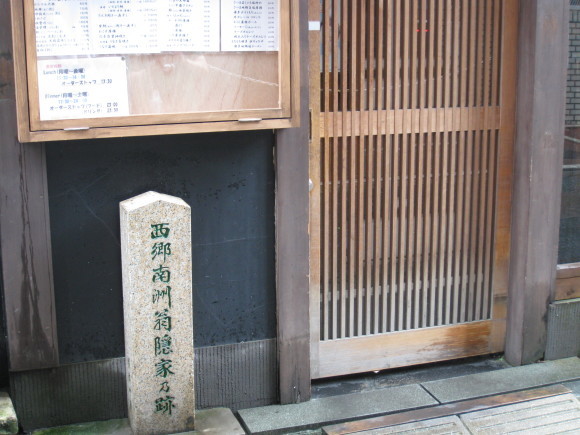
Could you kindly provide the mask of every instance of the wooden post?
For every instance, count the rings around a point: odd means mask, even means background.
[[[566,65],[568,53],[568,0],[529,0],[521,4],[520,10],[517,127],[515,154],[513,208],[508,320],[505,355],[509,363],[517,365],[531,363],[542,358],[545,350],[547,310],[552,297],[556,270],[561,194],[564,130],[564,119],[566,80]]]
[[[16,101],[14,85],[11,28],[11,9],[9,0],[0,0],[0,239],[0,244],[10,366],[12,371],[58,366],[58,352],[52,271],[52,259],[46,176],[45,148],[43,144],[22,144],[17,141]]]
[[[309,120],[308,89],[308,61],[307,4],[306,0],[301,0],[294,3],[299,6],[300,58],[300,127],[286,130],[281,130],[277,133],[276,148],[276,231],[278,340],[280,388],[280,399],[282,404],[303,402],[311,399],[310,376],[309,282],[308,278],[309,266],[308,207],[309,196],[308,187],[309,176],[308,172]]]

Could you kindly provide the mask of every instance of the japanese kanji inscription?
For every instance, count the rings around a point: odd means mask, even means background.
[[[193,348],[191,263],[191,214],[189,206],[178,198],[152,192],[148,192],[120,203],[123,274],[123,286],[129,417],[134,433],[171,433],[192,430],[194,421]]]

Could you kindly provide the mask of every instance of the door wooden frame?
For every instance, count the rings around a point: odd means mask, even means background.
[[[18,371],[58,366],[59,362],[56,317],[52,270],[52,256],[46,172],[45,144],[24,144],[17,141],[16,105],[27,105],[22,94],[14,86],[14,69],[21,70],[26,66],[14,63],[13,50],[24,50],[23,41],[12,41],[11,20],[19,16],[19,11],[11,9],[9,0],[0,0],[0,194],[0,255],[3,281],[0,285],[4,292],[4,304],[8,343],[9,367],[11,371]]]
[[[518,100],[515,185],[513,203],[510,285],[510,307],[508,315],[506,355],[511,363],[528,363],[545,348],[545,319],[547,302],[552,298],[556,261],[557,232],[552,228],[543,234],[542,243],[535,243],[539,224],[545,225],[548,210],[555,226],[559,219],[559,196],[561,180],[549,175],[561,173],[561,162],[558,157],[558,143],[563,143],[559,134],[564,124],[563,111],[554,110],[563,101],[557,91],[548,96],[540,91],[560,86],[564,92],[561,75],[562,42],[567,40],[568,18],[568,0],[527,0],[524,8],[520,8],[519,47]],[[304,259],[309,256],[302,243],[292,244],[291,239],[308,227],[303,214],[296,211],[308,206],[308,196],[304,194],[304,185],[297,189],[294,177],[282,172],[282,168],[304,172],[306,141],[304,117],[308,118],[308,110],[304,110],[300,134],[285,131],[277,133],[277,218],[276,241],[278,256],[277,266],[278,328],[280,371],[280,393],[283,404],[307,400],[310,396],[309,348],[307,344],[310,332],[309,321],[300,321],[308,310],[308,288],[304,278],[308,276],[308,267],[304,268]],[[44,323],[52,338],[52,354],[46,358],[34,356],[21,363],[16,362],[24,344],[34,339],[35,331],[25,336],[17,330],[18,322],[11,313],[20,312],[25,308],[21,286],[14,284],[23,281],[19,271],[4,268],[2,279],[6,304],[7,325],[11,370],[34,369],[58,364],[55,320],[52,313],[33,312],[33,321]],[[1,114],[7,125],[13,125],[13,130],[2,130],[0,146],[4,152],[15,147],[33,147],[15,142],[14,105],[12,66],[11,61],[12,43],[9,31],[0,31],[0,62],[9,62],[7,67],[0,68],[0,84],[9,86],[0,87]],[[296,0],[300,5],[301,59],[306,61],[302,63],[301,98],[304,105],[304,86],[309,86],[306,71],[308,67],[307,33],[308,29],[307,0]],[[0,231],[3,265],[10,258],[18,256],[21,249],[8,243],[9,221],[4,208],[9,205],[4,202],[0,204]],[[17,164],[11,174],[2,173],[0,183],[9,178],[20,180],[23,186],[39,183],[38,173]],[[48,213],[36,214],[39,231],[32,232],[31,245],[45,245],[50,239]],[[51,284],[38,289],[49,307],[54,307],[54,293]],[[51,271],[49,266],[35,269],[35,278],[50,279]],[[0,0],[0,18],[10,16],[9,0]],[[35,254],[46,258],[41,262],[50,265],[50,250],[35,249]],[[11,188],[7,190],[11,200],[20,196],[19,189]],[[38,200],[47,201],[47,195],[39,195]],[[532,173],[521,172],[526,168],[534,168]],[[42,157],[38,160],[41,170],[44,164]],[[316,22],[318,17],[311,16],[310,20]],[[544,180],[539,186],[537,180]]]
[[[543,179],[548,181],[542,185],[526,182],[530,176],[536,181],[550,173],[561,174],[561,161],[558,156],[563,144],[564,112],[553,109],[562,106],[565,81],[562,77],[561,63],[568,29],[568,0],[529,0],[519,10],[519,25],[514,34],[518,39],[518,57],[512,60],[518,63],[517,88],[514,82],[512,88],[518,92],[516,119],[514,125],[520,133],[516,136],[513,205],[513,216],[507,212],[498,217],[504,226],[512,227],[511,240],[507,245],[498,247],[505,255],[502,261],[508,262],[512,258],[508,275],[500,277],[509,293],[509,308],[507,325],[499,325],[496,334],[501,335],[507,329],[506,356],[511,363],[520,364],[534,361],[529,358],[522,358],[524,352],[532,355],[545,352],[545,321],[548,302],[553,297],[554,277],[556,271],[558,234],[554,229],[559,221],[561,178],[554,176]],[[536,232],[539,221],[546,223],[545,209],[550,209],[550,218],[553,224],[550,231],[542,237],[545,243],[530,243],[537,233],[528,230],[525,240],[519,239],[523,229],[528,229],[533,220]],[[306,386],[311,381],[304,378],[310,374],[305,370],[298,371],[290,366],[285,369],[281,366],[280,379],[294,378],[294,384]],[[300,366],[305,367],[309,360],[309,352],[304,347],[286,346],[280,350],[280,359],[290,358],[296,349],[299,353]],[[299,311],[305,302],[305,294],[295,288],[293,295],[286,295],[284,301],[278,300],[279,309],[281,302],[291,304],[292,308],[285,308]],[[541,132],[549,132],[551,158],[540,165],[530,165],[531,161],[536,161],[545,146],[546,138]],[[293,388],[285,382],[280,382],[281,396],[290,397]],[[561,93],[553,92],[548,102],[541,89],[554,89],[554,85],[560,87]],[[309,325],[306,321],[302,326],[302,337],[310,334]],[[291,266],[292,262],[279,263],[278,273]],[[539,198],[543,199],[534,208],[526,207]],[[542,258],[545,266],[540,269],[533,269]],[[533,173],[523,173],[521,167],[533,168]],[[279,323],[279,334],[283,333],[286,324]],[[315,23],[319,18],[312,14],[309,19]],[[277,195],[281,195],[283,186],[278,185]],[[277,245],[284,241],[278,236]],[[540,328],[530,327],[539,323]],[[279,165],[285,162],[278,160]],[[313,129],[318,127],[313,123]]]
[[[311,394],[309,332],[309,296],[308,291],[309,275],[309,182],[308,166],[309,158],[309,129],[308,48],[308,0],[293,0],[299,4],[300,74],[300,127],[276,131],[276,236],[276,296],[278,331],[278,351],[280,400],[282,404],[297,403],[310,400]]]
[[[311,372],[313,378],[335,376],[347,373],[379,370],[384,368],[423,363],[496,352],[504,350],[507,296],[508,293],[509,248],[510,240],[511,200],[512,189],[514,131],[515,130],[515,83],[516,83],[518,25],[517,25],[519,0],[502,0],[501,40],[498,33],[494,40],[494,71],[501,77],[501,101],[480,102],[474,98],[479,92],[470,92],[463,97],[461,106],[456,106],[457,103],[450,103],[450,95],[442,91],[443,79],[437,79],[438,91],[435,97],[439,100],[435,108],[422,102],[420,108],[401,110],[406,108],[404,101],[408,97],[403,97],[403,106],[398,106],[395,95],[395,106],[379,109],[346,108],[346,100],[342,102],[344,108],[340,109],[336,100],[347,98],[345,94],[362,95],[364,89],[362,81],[358,88],[352,82],[349,87],[346,87],[348,79],[342,76],[342,85],[339,78],[339,69],[336,65],[336,59],[341,59],[343,68],[354,71],[359,67],[358,76],[363,77],[361,59],[355,59],[361,52],[369,51],[367,54],[371,59],[375,55],[369,52],[373,51],[373,44],[367,41],[367,48],[364,39],[357,41],[352,36],[342,45],[342,56],[339,56],[336,40],[341,31],[338,22],[342,20],[342,27],[354,34],[365,31],[364,21],[350,23],[350,21],[336,11],[330,11],[342,2],[325,2],[324,15],[331,18],[325,18],[326,24],[323,27],[326,29],[322,34],[318,25],[316,32],[311,32],[311,73],[312,144],[311,145],[310,178],[313,180],[314,189],[311,196]],[[497,179],[497,184],[486,187],[488,196],[483,201],[490,201],[492,195],[496,205],[490,208],[489,203],[486,202],[489,211],[494,208],[494,213],[488,212],[488,222],[494,222],[495,237],[489,236],[489,246],[485,248],[494,254],[490,255],[493,266],[486,262],[486,267],[492,266],[493,314],[489,317],[486,316],[473,320],[482,320],[468,326],[460,323],[470,319],[465,317],[457,318],[451,324],[448,318],[446,322],[430,323],[420,328],[404,333],[393,332],[377,335],[380,331],[386,331],[385,325],[381,330],[375,323],[371,333],[376,335],[353,336],[353,331],[345,334],[344,330],[340,334],[337,331],[336,317],[345,317],[345,312],[337,314],[340,310],[351,310],[351,314],[346,313],[346,318],[352,316],[353,305],[358,303],[349,296],[343,296],[348,287],[352,292],[352,270],[344,272],[345,257],[348,255],[344,247],[349,243],[344,241],[349,236],[352,243],[358,243],[360,249],[366,242],[360,242],[360,238],[372,237],[373,229],[363,229],[364,225],[360,223],[363,221],[363,214],[369,219],[370,208],[354,217],[351,212],[350,220],[344,223],[348,212],[345,209],[350,206],[345,205],[346,197],[351,196],[349,203],[352,205],[353,188],[342,189],[342,218],[337,217],[337,193],[332,186],[339,184],[341,175],[336,175],[336,162],[327,156],[332,152],[338,152],[336,138],[341,137],[338,147],[344,146],[346,150],[351,149],[348,159],[352,160],[352,138],[347,143],[344,138],[351,136],[364,145],[355,145],[361,147],[369,146],[369,154],[372,155],[372,150],[376,139],[377,143],[382,143],[381,135],[386,135],[387,141],[401,140],[396,137],[402,133],[432,133],[432,132],[499,131],[499,145],[496,155],[494,150],[493,159],[496,163],[490,170],[490,177]],[[405,230],[411,239],[409,243],[414,244],[412,236],[414,229],[412,206],[415,200],[412,193],[411,196],[401,198],[401,209],[405,210],[407,202],[412,205],[409,207],[408,216],[398,215],[393,211],[393,222],[399,219],[403,224],[391,223],[393,233],[399,229],[402,233],[401,237],[405,237]],[[366,273],[366,280],[369,281],[369,269],[371,269],[376,281],[381,272],[377,271],[377,257],[375,257],[374,267],[371,259],[377,252],[370,254],[367,252],[361,255],[366,261],[366,266],[362,266],[359,258],[358,274]],[[420,340],[423,346],[428,346],[429,352],[422,352],[420,357],[411,351],[405,352],[404,339],[405,334],[409,339]],[[430,220],[430,227],[435,235],[435,240],[439,240],[437,249],[444,249],[446,253],[450,250],[449,245],[443,248],[440,241],[446,238],[444,227],[439,227]],[[405,20],[412,18],[412,10],[396,8],[389,12],[388,20],[401,20],[405,14]],[[409,69],[408,62],[398,60],[398,54],[394,54],[388,50],[382,62],[389,62],[391,55],[395,63],[393,69],[405,68],[405,71]],[[447,37],[444,41],[442,33],[437,33],[437,36],[430,36],[438,40],[431,40],[431,43],[443,44],[450,44],[452,47],[458,47],[458,40],[452,41],[448,32]],[[403,44],[402,39],[399,41],[398,33],[391,35],[387,32],[386,43],[383,38],[378,38],[377,47],[382,46],[383,41],[388,48],[391,39],[396,47],[400,43]],[[317,326],[323,324],[319,317],[333,318],[333,332],[329,332],[325,329],[332,327],[327,325],[321,329],[324,330],[324,340],[321,336]],[[324,290],[333,294],[327,298],[324,296],[324,301],[319,300],[322,298],[319,283],[332,278],[332,284],[328,284],[332,290]],[[320,254],[323,243],[327,251],[338,244],[343,248],[342,254],[325,254],[324,258]],[[366,30],[372,34],[376,23],[378,30],[388,25],[381,20],[374,24],[372,19],[366,24]],[[407,176],[405,168],[393,168],[393,178],[403,180]],[[320,229],[321,218],[328,223],[330,221],[330,227],[334,225],[342,227],[342,234],[336,234],[336,230],[329,229],[327,225],[324,229]],[[320,3],[317,0],[311,0],[312,16],[323,15],[320,12]],[[414,181],[400,181],[402,192],[412,192]],[[465,188],[465,197],[462,197],[461,201],[467,201],[473,192],[469,190],[472,186],[466,181],[468,187],[462,186],[460,192]],[[410,49],[411,44],[417,48],[417,37],[405,39],[405,50]],[[317,48],[320,44],[324,44],[324,62],[327,64],[322,68],[320,66],[321,57]],[[448,77],[445,79],[445,86],[450,87],[451,58],[447,58]],[[347,58],[347,46],[362,44],[359,48],[352,48],[354,51],[353,59]],[[430,25],[436,26],[441,24],[442,2],[438,3],[438,20]],[[336,286],[338,281],[344,282],[348,273],[351,281],[346,285],[342,284],[342,291],[332,286]],[[436,166],[440,161],[445,162],[441,164],[445,167],[449,164],[448,159],[439,156],[434,157]],[[475,18],[473,9],[470,10],[471,16],[462,13],[461,21],[469,19],[471,23]],[[383,152],[389,154],[387,158],[397,159],[397,151],[389,151],[388,145]],[[453,211],[451,219],[458,219],[462,224],[465,216]],[[447,189],[447,181],[438,181],[438,177],[434,181],[436,186]],[[482,21],[476,26],[472,24],[469,27],[473,37],[478,26],[482,32]],[[391,257],[397,243],[393,235],[390,238]],[[401,274],[401,267],[406,268],[406,273],[410,273],[408,258],[404,266],[398,264],[396,266]],[[426,91],[422,90],[419,84],[414,92],[421,92],[422,98],[427,98]],[[457,140],[462,142],[466,140],[466,148],[469,149],[472,139],[468,137]],[[361,175],[365,169],[362,162],[360,167],[351,170]],[[337,263],[341,264],[340,268],[342,277],[331,275],[337,269]],[[391,313],[392,318],[395,312],[401,317],[401,306],[393,308]],[[322,187],[323,171],[328,179],[329,186]],[[419,280],[427,279],[425,276],[414,278],[414,288],[417,289]],[[383,298],[387,292],[394,302],[393,294],[396,292],[391,290],[383,290]],[[396,287],[396,282],[381,283],[390,289]],[[477,71],[476,63],[470,63],[473,75],[479,74]],[[343,92],[338,94],[342,96],[337,98],[336,88],[331,86],[342,86]],[[443,150],[462,145],[441,144]],[[324,314],[319,314],[315,308],[324,304]],[[374,9],[366,10],[361,6],[359,12],[373,14]],[[467,156],[457,157],[471,162],[470,151],[467,151]],[[406,160],[413,157],[414,147],[410,147],[410,156],[401,157]],[[416,341],[407,346],[410,349],[421,345]],[[316,97],[320,92],[324,92],[324,98],[319,102]],[[319,71],[323,71],[331,77],[322,79]],[[379,153],[383,145],[377,145],[377,160],[381,158]],[[379,168],[376,171],[377,177],[381,179],[381,169],[387,171],[387,169]],[[405,295],[411,290],[404,287],[399,292]],[[477,8],[481,14],[484,2],[479,3]],[[438,280],[443,276],[441,274],[442,265],[436,275]],[[440,210],[443,215],[445,212],[445,205],[441,205],[441,209],[435,208],[435,210]],[[369,309],[368,297],[362,310]],[[436,223],[438,218],[415,217],[415,219],[434,219]],[[474,41],[471,46],[463,49],[477,49]],[[439,61],[432,59],[427,63],[435,65]],[[329,335],[338,335],[340,339],[330,339]],[[474,157],[474,164],[479,165],[479,157]],[[379,203],[375,206],[378,209],[381,202],[379,200],[380,192],[376,198]],[[401,85],[404,89],[407,89],[405,82],[402,78]],[[401,27],[401,32],[408,31],[408,26]],[[464,237],[463,251],[468,250]],[[418,309],[418,299],[415,300],[414,310]],[[326,107],[322,111],[319,110],[319,103]],[[405,138],[400,147],[407,147]],[[449,269],[447,270],[447,278],[452,279]],[[379,293],[375,288],[375,303],[378,303],[376,294]],[[368,157],[368,165],[372,164],[372,157]],[[448,237],[454,239],[456,230]],[[438,144],[440,136],[436,136],[435,144]],[[409,179],[412,179],[412,170],[408,173]],[[375,222],[380,221],[378,216],[373,217]],[[347,298],[350,308],[345,308]],[[455,244],[453,251],[460,251]],[[492,44],[492,37],[489,35],[489,44]],[[320,160],[320,155],[325,154],[323,161]],[[360,195],[368,195],[368,189]],[[418,233],[416,237],[417,241],[422,237]],[[454,56],[459,57],[459,48]],[[351,182],[352,185],[356,177],[360,175],[355,175]],[[399,281],[398,286],[400,288],[404,284]],[[375,311],[375,319],[378,317],[378,311]],[[412,77],[407,83],[417,79]],[[325,81],[321,90],[321,80]],[[362,153],[357,160],[362,161]],[[370,204],[370,196],[365,197]],[[425,204],[417,205],[417,210]],[[359,292],[364,290],[359,284]],[[466,53],[462,54],[465,63]],[[472,267],[474,259],[469,260]],[[326,187],[333,192],[327,193]],[[385,1],[383,8],[388,8]],[[451,56],[446,49],[446,56]],[[374,175],[367,175],[372,180]],[[367,323],[366,330],[371,330]],[[485,4],[490,8],[491,2]],[[368,98],[373,99],[372,92]],[[346,173],[343,166],[343,177]],[[385,207],[389,200],[385,199]],[[389,236],[385,236],[384,244]],[[404,256],[405,248],[401,248]],[[465,253],[461,261],[465,261]],[[459,260],[455,260],[455,268]],[[449,16],[445,11],[446,20]],[[385,70],[391,70],[390,65]],[[320,262],[325,262],[322,268]],[[339,329],[345,326],[337,325]],[[384,190],[390,188],[385,185]],[[377,250],[376,246],[370,250]],[[332,308],[325,304],[332,304]],[[345,164],[344,156],[342,166]],[[360,192],[365,186],[359,188]],[[367,3],[368,8],[372,3]],[[481,87],[484,92],[489,92]],[[360,178],[359,183],[364,183]],[[351,261],[353,252],[350,253]],[[340,297],[335,292],[340,292]],[[433,31],[430,35],[436,35]],[[368,88],[374,88],[369,84]],[[439,101],[442,97],[445,101]],[[423,141],[417,137],[417,141]],[[480,204],[483,203],[480,196]],[[353,225],[359,229],[353,229]],[[489,287],[489,281],[485,288]],[[439,339],[440,336],[447,339]],[[323,201],[321,195],[325,196]],[[471,238],[472,243],[474,239],[473,236]],[[358,313],[360,319],[361,311]],[[380,232],[380,229],[373,230]],[[336,302],[336,299],[343,299]],[[459,19],[459,15],[454,18]],[[399,29],[396,25],[394,29]],[[349,193],[344,193],[346,189]],[[390,210],[397,208],[394,206]],[[353,224],[353,220],[358,222]],[[387,255],[386,250],[383,255]],[[350,71],[348,77],[351,77]],[[459,89],[457,91],[459,97]],[[324,236],[320,232],[324,232]]]
[[[562,68],[568,57],[569,0],[528,0],[520,10],[519,47],[518,65],[519,69],[517,113],[517,129],[515,151],[511,261],[509,283],[509,307],[505,355],[508,362],[515,365],[531,363],[542,358],[546,347],[548,305],[555,297],[555,284],[559,235],[565,115],[566,68]]]

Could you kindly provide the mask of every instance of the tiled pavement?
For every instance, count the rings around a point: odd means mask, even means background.
[[[250,433],[257,434],[298,433],[307,430],[315,430],[310,433],[320,433],[318,429],[329,424],[400,412],[470,399],[491,396],[508,392],[524,390],[546,385],[565,384],[577,395],[580,385],[580,358],[569,358],[560,360],[519,367],[497,368],[492,366],[489,370],[477,371],[459,376],[428,380],[429,376],[425,375],[425,381],[415,384],[374,389],[369,386],[369,382],[352,379],[348,387],[352,393],[333,396],[326,395],[302,404],[257,408],[238,411],[244,428]],[[325,387],[318,386],[318,391],[331,389],[336,392],[345,386]],[[410,378],[415,379],[418,374],[413,374]],[[454,372],[461,373],[462,369]]]

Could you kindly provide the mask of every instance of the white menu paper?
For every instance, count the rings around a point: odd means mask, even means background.
[[[277,51],[279,44],[279,0],[221,0],[221,51]]]
[[[36,47],[38,56],[59,56],[88,54],[90,50],[89,41],[89,12],[87,0],[34,0]]]
[[[37,55],[41,57],[52,56],[114,55],[129,54],[152,54],[164,51],[179,52],[254,51],[277,51],[279,46],[279,0],[34,0]]]
[[[89,21],[91,49],[92,54],[123,54],[146,53],[156,53],[160,51],[159,34],[160,3],[156,0],[89,0]]]
[[[38,71],[39,101],[40,115],[40,120],[50,120],[92,118],[129,115],[129,109],[126,70],[126,63],[123,57],[99,57],[95,58],[48,60],[41,60],[37,61]]]
[[[215,52],[220,50],[220,0],[168,0],[164,3],[166,20],[159,26],[163,29],[164,39],[162,51],[184,51],[207,52]]]

